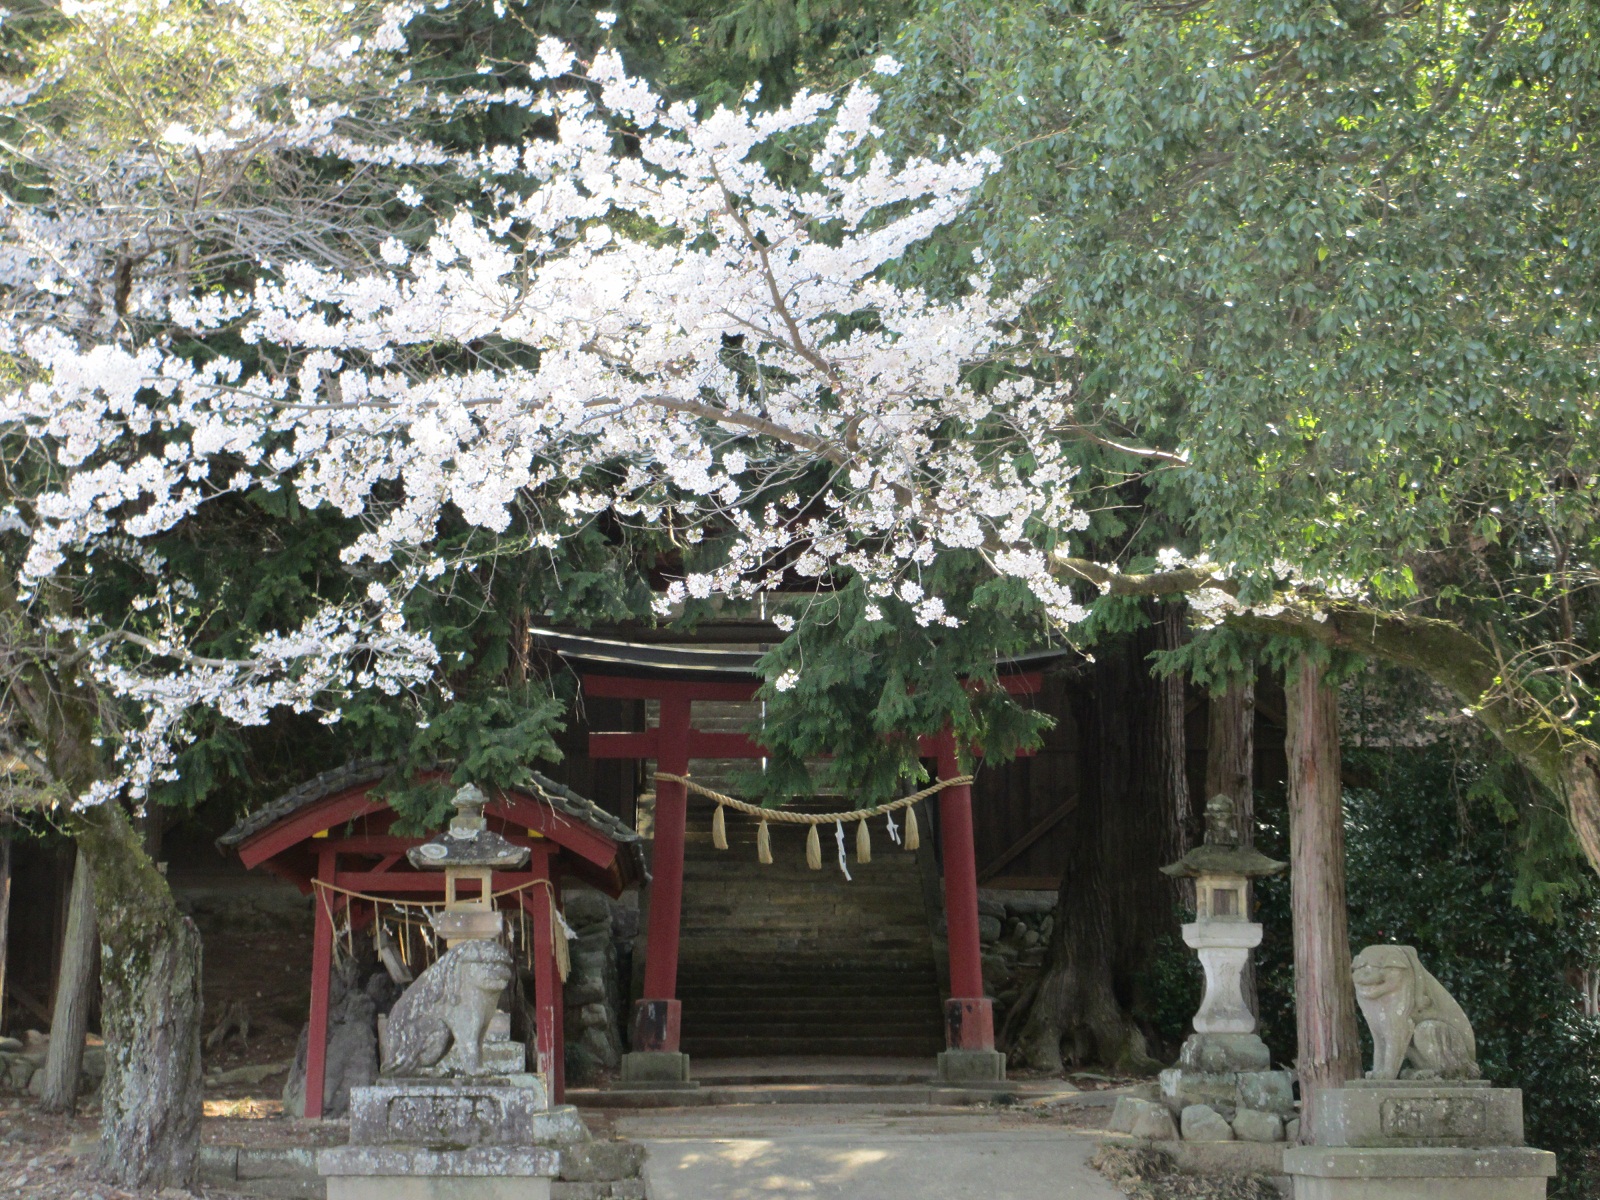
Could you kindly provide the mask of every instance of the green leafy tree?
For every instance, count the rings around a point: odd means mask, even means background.
[[[1005,160],[967,234],[1004,271],[1041,279],[1040,316],[1072,331],[1079,440],[1086,465],[1112,482],[1138,480],[1138,507],[1180,533],[1172,545],[1210,560],[1192,569],[1133,556],[1119,575],[1086,560],[1058,568],[1114,594],[1191,593],[1213,617],[1252,632],[1282,633],[1414,667],[1446,686],[1566,805],[1588,861],[1600,867],[1600,757],[1593,736],[1597,598],[1596,274],[1600,248],[1600,173],[1592,149],[1600,112],[1600,16],[1591,4],[1389,5],[1343,0],[1162,4],[1115,0],[1048,0],[1040,5],[929,0],[902,36],[898,111],[905,136],[993,146]]]

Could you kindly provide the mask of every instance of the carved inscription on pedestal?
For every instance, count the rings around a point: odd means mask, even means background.
[[[1451,1096],[1447,1097],[1396,1097],[1384,1099],[1381,1106],[1381,1124],[1383,1133],[1388,1137],[1420,1140],[1478,1138],[1484,1136],[1487,1126],[1486,1108],[1482,1098]]]
[[[443,1139],[469,1145],[494,1139],[490,1135],[499,1130],[505,1120],[504,1109],[496,1096],[483,1094],[450,1095],[435,1093],[392,1096],[387,1107],[387,1126],[390,1139],[425,1144]]]

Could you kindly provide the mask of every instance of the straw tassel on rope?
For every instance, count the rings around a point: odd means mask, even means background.
[[[808,828],[806,847],[806,858],[808,867],[812,870],[821,870],[821,857],[820,840],[817,829],[817,825],[811,824]]]
[[[728,846],[723,805],[717,804],[712,822],[712,839],[714,847],[718,850],[727,850]]]
[[[560,981],[565,982],[569,978],[571,969],[570,954],[568,940],[572,932],[556,904],[552,888],[547,893],[551,918],[551,930],[555,963]]]
[[[771,865],[773,861],[771,846],[769,824],[764,818],[759,824],[757,832],[757,850],[759,863],[766,865]]]
[[[857,863],[866,864],[871,862],[871,853],[870,836],[866,818],[862,818],[857,825],[855,854]]]
[[[903,848],[907,851],[916,851],[920,845],[919,831],[915,805],[910,805],[905,810],[905,823],[903,841]]]

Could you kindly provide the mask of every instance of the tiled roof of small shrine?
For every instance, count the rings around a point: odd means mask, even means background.
[[[388,774],[388,763],[378,759],[361,759],[319,774],[242,819],[215,842],[224,851],[238,846],[253,836],[302,809],[340,792],[379,782]],[[511,789],[526,793],[565,816],[581,822],[600,834],[619,844],[640,842],[640,835],[619,819],[564,785],[533,771],[531,784]]]

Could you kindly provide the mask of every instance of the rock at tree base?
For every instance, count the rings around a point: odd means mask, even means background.
[[[1148,1112],[1157,1111],[1164,1113],[1168,1112],[1164,1105],[1144,1098],[1130,1095],[1120,1096],[1107,1127],[1112,1131],[1122,1133],[1132,1133],[1140,1117]]]
[[[1242,1141],[1272,1143],[1282,1141],[1284,1136],[1283,1121],[1276,1113],[1240,1108],[1232,1121],[1233,1136]]]
[[[1136,1115],[1130,1131],[1133,1137],[1153,1141],[1177,1140],[1179,1131],[1171,1113],[1163,1105],[1147,1102],[1140,1102],[1148,1105]]]
[[[1227,1120],[1207,1105],[1191,1105],[1184,1108],[1181,1115],[1181,1130],[1184,1140],[1201,1141],[1234,1141],[1234,1133]]]

